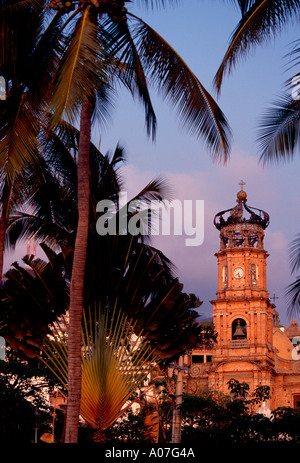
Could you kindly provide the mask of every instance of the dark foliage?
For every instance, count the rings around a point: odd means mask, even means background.
[[[15,444],[29,444],[35,442],[35,427],[37,432],[36,436],[38,440],[45,431],[51,432],[51,428],[52,420],[51,411],[45,400],[44,391],[56,383],[47,370],[39,367],[36,362],[23,364],[15,361],[8,362],[0,361],[0,442],[2,445]]]

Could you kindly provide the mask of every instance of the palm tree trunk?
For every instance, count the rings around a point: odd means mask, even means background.
[[[9,186],[7,180],[5,181],[2,193],[2,209],[0,219],[0,284],[2,283],[3,275],[4,256],[5,244],[5,237],[7,225],[7,218],[9,214],[10,199],[13,187],[14,181]]]
[[[89,156],[91,136],[91,123],[93,107],[91,99],[86,99],[83,104],[81,112],[80,129],[80,135],[78,151],[77,173],[78,205],[78,221],[71,278],[70,297],[68,343],[68,398],[65,443],[77,443],[78,437],[81,391],[81,329],[83,305],[83,295],[87,245],[89,222],[89,196],[90,192],[89,181]]]

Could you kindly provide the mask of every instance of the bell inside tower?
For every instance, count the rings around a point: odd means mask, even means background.
[[[245,339],[247,336],[247,328],[245,320],[239,318],[239,319],[234,320],[234,321],[232,324],[232,339],[234,340]]]

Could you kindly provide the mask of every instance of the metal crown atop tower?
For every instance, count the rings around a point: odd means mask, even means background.
[[[237,194],[237,205],[229,209],[217,213],[214,218],[214,224],[217,229],[221,231],[221,248],[232,247],[255,247],[262,248],[263,246],[262,240],[264,235],[263,231],[269,224],[269,214],[262,210],[247,205],[247,194],[243,188],[246,183],[242,181],[238,184],[241,185],[241,189]]]

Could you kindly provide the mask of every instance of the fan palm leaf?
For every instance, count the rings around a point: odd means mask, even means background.
[[[84,317],[82,333],[82,390],[80,412],[81,416],[96,432],[96,439],[101,438],[103,432],[111,426],[126,410],[126,406],[132,403],[131,396],[145,380],[154,366],[153,351],[140,332],[137,336],[135,332],[134,322],[123,315],[115,311],[112,315],[100,308],[95,310],[90,309],[88,315]],[[53,339],[46,342],[44,350],[46,357],[45,362],[53,371],[64,386],[67,384],[67,348],[66,339],[58,324],[58,328],[53,333]],[[63,342],[63,347],[58,347]]]

